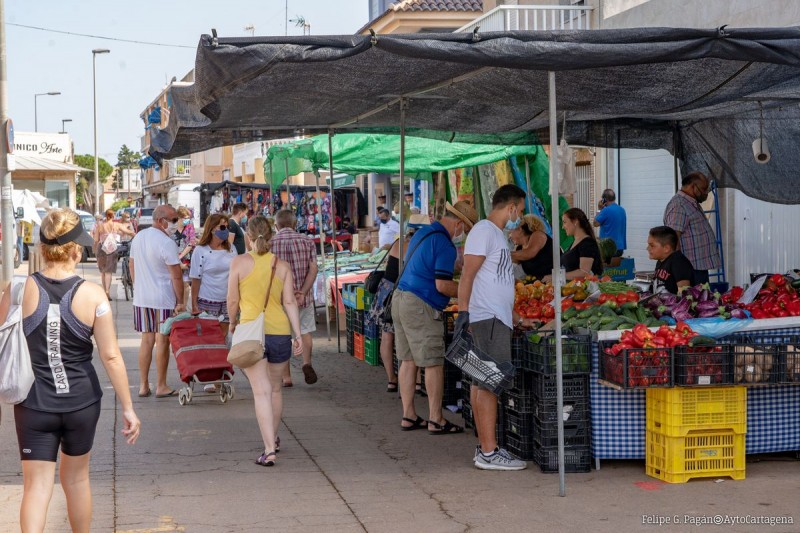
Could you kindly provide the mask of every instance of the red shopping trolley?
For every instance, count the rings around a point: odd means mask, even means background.
[[[225,403],[234,396],[234,388],[232,382],[234,371],[233,366],[227,361],[228,347],[218,320],[214,319],[192,317],[175,321],[172,326],[169,338],[171,347],[176,360],[180,378],[187,385],[179,390],[178,399],[181,406],[192,401],[195,386],[216,385],[219,392],[220,402]]]

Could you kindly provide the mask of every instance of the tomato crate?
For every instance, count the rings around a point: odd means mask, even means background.
[[[362,361],[365,359],[365,355],[364,351],[365,347],[364,339],[363,335],[358,333],[354,333],[354,347],[353,356],[357,359]]]
[[[591,451],[589,446],[576,446],[574,447],[565,447],[564,452],[564,469],[566,473],[586,473],[591,471]],[[533,460],[539,465],[542,472],[549,473],[557,473],[559,469],[558,454],[558,447],[543,447],[535,446]]]
[[[364,361],[368,364],[372,366],[378,366],[380,363],[380,341],[377,339],[364,338]]]
[[[507,432],[505,436],[505,446],[506,450],[519,459],[527,461],[534,459],[535,447],[532,439],[528,438],[527,439],[521,438]]]
[[[646,474],[668,483],[684,483],[694,478],[709,478],[730,477],[735,480],[745,479],[745,434],[737,433],[732,430],[702,431],[691,431],[684,436],[672,437],[654,431],[646,430]]]
[[[615,341],[601,341],[599,345],[599,360],[600,364],[599,373],[600,379],[624,389],[643,389],[653,387],[672,387],[674,375],[674,354],[672,348],[628,348],[620,350],[615,355],[612,351]]]
[[[588,399],[590,394],[589,381],[589,375],[574,375],[570,376],[562,377],[562,381],[563,397],[565,401],[569,400]],[[557,402],[557,376],[535,374],[535,378],[532,382],[532,389],[536,398],[542,402]]]
[[[732,383],[733,377],[729,345],[720,344],[713,346],[679,346],[674,348],[675,385],[687,387],[706,386],[717,386]]]
[[[556,363],[556,337],[552,334],[533,333],[526,335],[523,369],[544,374],[556,374],[557,370]],[[591,369],[590,364],[591,360],[592,340],[590,335],[571,334],[562,336],[562,373],[567,374],[588,374]]]
[[[696,388],[649,389],[646,392],[646,429],[672,437],[684,436],[693,431],[704,430],[730,430],[736,433],[746,433],[747,425],[747,390],[744,386],[726,387]]]
[[[783,376],[783,362],[780,357],[785,353],[778,349],[780,345],[755,343],[735,343],[730,345],[732,364],[732,383],[749,386],[775,384],[780,383]]]
[[[507,435],[513,435],[519,439],[532,439],[533,435],[533,413],[520,413],[509,409],[505,409],[505,428]]]
[[[564,422],[564,432],[565,446],[571,447],[586,446],[590,446],[591,436],[591,425],[588,418],[582,420],[574,419]],[[558,426],[557,421],[541,421],[535,418],[533,426],[533,437],[534,441],[539,447],[558,447]]]

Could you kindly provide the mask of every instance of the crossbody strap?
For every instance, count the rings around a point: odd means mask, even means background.
[[[265,300],[264,307],[265,312],[268,306],[271,289],[275,275],[275,272],[277,264],[277,256],[273,255],[273,259],[271,265],[271,273]]]
[[[381,266],[385,262],[389,255],[391,250],[386,250],[386,252],[382,259],[379,262],[372,272],[376,272]]]
[[[420,240],[408,254],[408,259],[404,262],[406,263],[395,284],[395,287],[399,286],[400,281],[402,277],[406,270],[408,264],[413,256],[414,253],[425,240],[429,237],[436,234],[442,234],[448,237],[450,236],[446,233],[438,230],[429,233],[424,236]]]

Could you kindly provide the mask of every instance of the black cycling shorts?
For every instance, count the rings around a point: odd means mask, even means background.
[[[14,406],[15,422],[20,455],[21,460],[35,460],[56,462],[60,445],[63,454],[71,456],[79,456],[91,452],[96,429],[101,410],[101,402],[98,401],[77,411],[62,413],[51,413],[30,409],[18,404]]]

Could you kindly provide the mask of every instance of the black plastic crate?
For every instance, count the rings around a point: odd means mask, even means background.
[[[522,369],[526,368],[525,357],[527,338],[525,334],[515,331],[512,336],[511,345],[511,358],[518,372]]]
[[[457,317],[458,313],[453,311],[443,311],[442,314],[443,329],[443,333],[446,343],[448,343],[448,338],[451,342],[453,337],[455,326],[455,321]]]
[[[532,438],[533,434],[534,417],[533,413],[522,413],[514,411],[510,409],[505,409],[505,427],[507,435],[509,434],[521,439],[528,439]]]
[[[465,401],[462,405],[461,412],[464,422],[464,428],[475,428],[474,419],[472,408],[470,404]]]
[[[778,379],[778,383],[784,383],[795,384],[800,383],[800,335],[784,333],[780,330],[753,333],[743,336],[744,343],[763,344],[773,345],[775,352],[775,358],[773,364],[780,363]]]
[[[599,345],[600,379],[624,389],[642,389],[654,387],[672,387],[674,382],[674,370],[673,366],[674,356],[672,348],[631,348],[619,350],[616,354],[612,351],[615,341],[601,341]]]
[[[575,447],[580,446],[589,446],[591,441],[591,425],[588,419],[571,419],[564,423],[564,434],[565,446]],[[536,444],[541,447],[558,447],[558,426],[557,421],[541,421],[535,418],[533,428],[533,438]]]
[[[557,373],[556,356],[556,337],[552,334],[533,333],[525,336],[524,359],[524,369],[544,374],[553,374]],[[567,374],[588,374],[591,368],[592,339],[590,335],[571,334],[562,336],[562,373]]]
[[[782,357],[786,354],[786,349],[781,349],[783,345],[762,343],[736,343],[730,345],[732,365],[732,383],[736,385],[745,385],[750,386],[755,385],[776,384],[781,382],[784,372]]]
[[[786,361],[784,378],[783,383],[800,384],[800,343],[796,344],[787,344],[783,349],[783,357]]]
[[[589,398],[571,400],[565,399],[563,407],[563,416],[565,423],[571,422],[573,420],[590,420],[591,414]],[[558,419],[558,410],[556,401],[540,402],[535,404],[533,411],[533,415],[536,420],[542,423],[556,423]]]
[[[565,447],[564,452],[564,469],[566,473],[583,473],[590,472],[591,468],[591,452],[589,446],[580,446],[576,447]],[[534,452],[534,460],[541,468],[542,472],[549,473],[557,473],[559,468],[558,455],[558,447],[535,447]]]
[[[507,440],[506,421],[506,409],[500,404],[498,404],[497,411],[497,418],[496,425],[495,429],[496,439],[498,446],[505,446]]]
[[[714,346],[679,346],[674,349],[675,364],[675,385],[688,387],[697,386],[717,386],[732,383],[733,376],[731,362],[730,345],[718,344]]]
[[[521,439],[512,434],[507,434],[506,437],[504,446],[506,450],[519,459],[527,461],[534,459],[535,447],[534,443],[532,439]]]
[[[364,330],[364,310],[355,310],[353,320],[353,329],[354,333],[363,334]]]
[[[533,390],[529,388],[528,390],[512,389],[503,394],[500,400],[506,407],[517,412],[524,413],[529,413],[533,412],[535,406],[536,400]]]
[[[562,376],[562,383],[563,397],[565,401],[570,400],[588,399],[590,395],[589,375],[572,375],[570,376]],[[553,402],[557,401],[557,376],[537,374],[532,382],[531,388],[536,399],[542,402]]]
[[[458,367],[474,381],[497,395],[512,387],[515,369],[510,361],[498,362],[474,345],[469,335],[463,335],[455,338],[445,355],[447,360]]]

